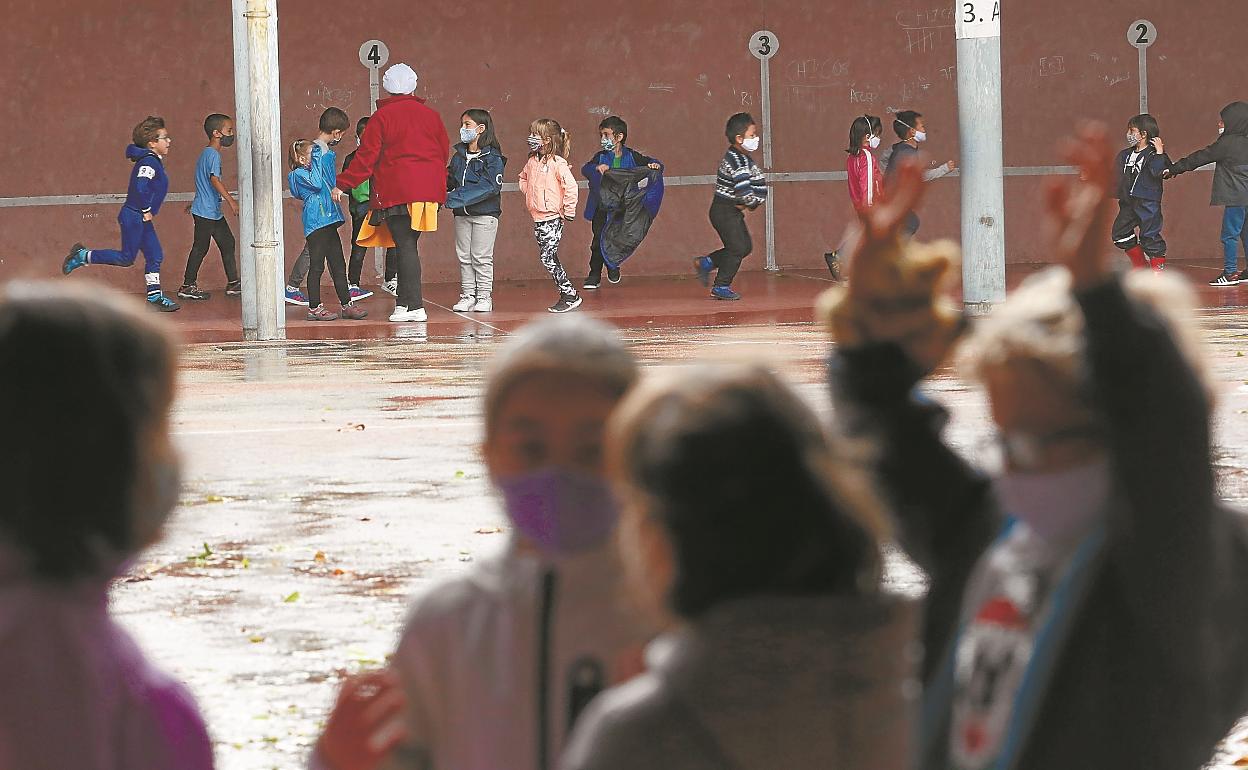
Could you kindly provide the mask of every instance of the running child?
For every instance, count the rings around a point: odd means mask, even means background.
[[[1244,272],[1238,272],[1238,252],[1241,241],[1248,257],[1248,229],[1245,225],[1248,214],[1248,103],[1240,101],[1229,104],[1221,111],[1218,129],[1219,137],[1212,145],[1174,163],[1163,176],[1167,179],[1194,170],[1209,163],[1216,163],[1211,205],[1224,207],[1221,239],[1224,251],[1224,266],[1221,274],[1210,282],[1211,286],[1233,286],[1248,279]]]
[[[554,119],[542,118],[531,123],[528,141],[530,153],[519,179],[520,189],[524,193],[528,210],[534,221],[534,228],[540,251],[540,259],[550,274],[560,294],[558,301],[547,310],[553,313],[563,313],[576,309],[583,301],[574,288],[558,258],[558,251],[564,228],[564,222],[575,220],[579,189],[567,160],[572,147],[568,133]]]
[[[896,173],[905,159],[918,155],[919,145],[927,141],[928,136],[923,115],[910,109],[896,114],[893,126],[895,132],[900,140],[892,146],[886,165],[886,184],[895,178]],[[950,160],[944,164],[927,170],[923,175],[923,181],[929,182],[943,177],[954,171],[957,166],[956,161]],[[914,212],[910,212],[903,233],[909,237],[914,237],[920,225],[919,217]]]
[[[167,195],[169,183],[163,162],[171,147],[171,138],[161,117],[149,116],[133,128],[132,143],[126,149],[126,156],[133,164],[126,200],[118,215],[122,238],[122,250],[88,250],[80,243],[74,244],[63,262],[63,274],[68,275],[75,270],[90,264],[112,265],[122,267],[130,267],[141,251],[145,261],[146,299],[150,306],[162,312],[173,312],[180,309],[180,305],[163,294],[160,277],[163,251],[155,230],[154,221]]]
[[[739,300],[741,296],[730,287],[742,261],[752,252],[752,240],[743,212],[756,210],[765,203],[768,189],[764,171],[754,163],[751,154],[759,149],[761,141],[757,125],[749,113],[739,113],[729,117],[724,133],[730,145],[718,169],[715,191],[709,213],[710,221],[723,243],[722,249],[694,260],[695,272],[703,286],[710,286],[712,270],[716,273],[710,295],[713,299],[731,301]]]
[[[548,770],[554,768],[576,721],[597,693],[638,673],[640,648],[649,638],[648,624],[623,603],[623,571],[612,544],[620,512],[604,473],[605,422],[639,375],[637,364],[616,333],[602,322],[576,316],[546,320],[525,328],[491,364],[484,396],[484,461],[510,523],[511,535],[502,552],[423,592],[414,602],[390,667],[406,695],[405,719],[377,718],[396,702],[385,680],[378,682],[371,705],[355,712],[361,719],[343,719],[344,701],[329,719],[311,764],[316,770],[350,770],[388,759],[385,768],[506,768],[510,770]],[[397,749],[387,758],[374,747],[392,742],[396,734],[404,735]]]
[[[1114,222],[1112,236],[1115,246],[1125,252],[1135,268],[1151,268],[1157,272],[1165,268],[1167,245],[1162,235],[1162,214],[1163,174],[1171,161],[1166,155],[1156,119],[1147,113],[1133,117],[1127,124],[1127,147],[1118,154],[1116,165],[1118,172],[1117,193],[1119,212]]]
[[[883,172],[876,153],[882,141],[882,122],[878,116],[863,115],[855,118],[850,127],[847,165],[847,177],[848,191],[853,207],[859,214],[877,204],[883,192]],[[840,247],[824,256],[834,280],[842,281],[842,268],[840,260]]]
[[[302,222],[310,256],[308,282],[309,321],[330,321],[338,319],[359,320],[367,317],[367,311],[353,303],[346,279],[346,269],[342,246],[338,231],[345,220],[339,207],[332,198],[333,183],[326,176],[322,145],[306,140],[297,140],[290,146],[288,183],[292,196],[303,202]],[[327,265],[341,306],[340,315],[329,311],[321,302],[321,277]]]
[[[600,287],[602,271],[605,265],[608,281],[613,284],[621,283],[621,273],[619,269],[605,264],[601,248],[600,237],[606,222],[607,212],[601,205],[599,193],[603,174],[612,169],[628,169],[645,167],[659,171],[663,166],[654,159],[626,146],[628,127],[623,119],[614,115],[606,118],[599,125],[601,140],[601,150],[582,167],[582,175],[588,180],[589,190],[584,217],[591,221],[592,233],[588,274],[582,288],[586,290],[595,290]]]
[[[497,137],[492,116],[485,109],[469,109],[461,115],[460,140],[452,149],[453,153],[448,168],[447,187],[448,191],[447,206],[454,214],[456,250],[461,272],[461,296],[452,309],[458,312],[492,312],[493,255],[501,208],[501,195],[506,158],[502,153]]]
[[[208,300],[211,295],[197,286],[198,272],[212,240],[216,242],[227,278],[225,293],[228,297],[242,295],[238,264],[235,257],[235,239],[222,210],[222,202],[226,203],[232,215],[237,216],[239,212],[238,206],[222,180],[221,149],[231,147],[236,139],[233,120],[225,114],[214,113],[205,119],[204,129],[209,141],[196,164],[195,177],[196,196],[187,210],[192,214],[194,225],[194,240],[187,261],[183,284],[178,293],[179,298],[194,300]]]

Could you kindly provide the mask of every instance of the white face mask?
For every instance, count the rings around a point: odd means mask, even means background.
[[[1004,514],[1022,521],[1035,533],[1046,540],[1059,540],[1080,534],[1105,515],[1112,489],[1109,459],[1099,459],[1074,468],[1053,472],[1028,472],[1008,471],[997,477],[994,483],[996,493]]]
[[[881,137],[872,135],[869,140],[869,147],[872,149],[876,149],[880,146],[881,142]]]
[[[1219,135],[1223,135],[1225,131],[1225,127],[1219,127],[1218,132]]]
[[[916,142],[921,143],[927,141],[927,133],[924,131],[916,131],[914,138]]]
[[[754,152],[758,150],[761,142],[760,137],[754,136],[755,137],[750,137],[743,140],[742,145],[748,152]]]
[[[1126,138],[1128,147],[1134,147],[1139,144],[1140,136],[1133,133],[1128,133]]]

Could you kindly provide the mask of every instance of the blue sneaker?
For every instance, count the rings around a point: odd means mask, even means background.
[[[309,305],[309,301],[306,295],[296,287],[287,286],[285,290],[285,302],[288,304],[307,307]]]
[[[704,256],[694,259],[695,273],[700,283],[704,286],[709,286],[710,282],[710,275],[715,265],[709,257]]]
[[[357,285],[349,285],[349,292],[352,302],[362,300],[373,296],[373,292],[362,288]]]
[[[711,289],[711,297],[716,300],[733,301],[740,300],[740,295],[728,286],[716,286]]]
[[[162,293],[149,294],[146,301],[155,309],[161,312],[175,312],[180,309],[180,305]]]
[[[84,246],[80,243],[75,243],[64,260],[62,270],[64,275],[68,275],[75,270],[88,264],[87,257],[88,253]]]

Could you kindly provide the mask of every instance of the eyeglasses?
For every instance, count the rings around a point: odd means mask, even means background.
[[[154,140],[158,142],[163,141],[167,141],[171,143],[172,139],[171,136],[166,135],[164,136],[159,136]]]

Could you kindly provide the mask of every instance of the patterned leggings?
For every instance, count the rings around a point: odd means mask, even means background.
[[[540,251],[540,260],[550,274],[562,296],[569,297],[578,296],[574,288],[558,258],[558,250],[563,235],[564,223],[561,218],[535,223],[534,228]]]

